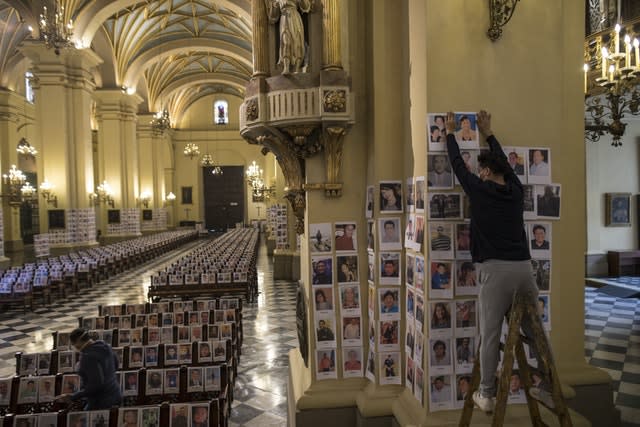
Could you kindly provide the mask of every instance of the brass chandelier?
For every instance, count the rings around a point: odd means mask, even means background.
[[[596,143],[604,134],[610,134],[612,138],[612,145],[617,147],[622,145],[621,139],[625,132],[626,124],[621,121],[627,115],[640,115],[640,91],[638,87],[640,83],[640,42],[632,24],[624,28],[624,38],[621,37],[622,28],[618,23],[612,31],[604,31],[586,40],[585,45],[584,85],[586,109],[585,122],[585,139]]]
[[[155,114],[153,119],[151,120],[150,124],[154,132],[162,134],[163,132],[171,128],[170,116],[168,111],[166,108],[161,111],[159,111]]]
[[[64,21],[64,7],[60,5],[59,1],[55,0],[54,9],[50,10],[44,5],[43,11],[40,15],[38,23],[39,25],[39,36],[41,41],[43,41],[48,48],[53,48],[56,55],[60,55],[60,49],[74,47],[71,39],[73,35],[73,21],[70,19],[66,24]]]

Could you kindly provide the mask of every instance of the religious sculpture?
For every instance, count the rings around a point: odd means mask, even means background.
[[[304,13],[309,13],[313,4],[313,0],[266,0],[269,18],[271,23],[276,23],[279,19],[280,43],[278,64],[283,66],[282,74],[286,75],[292,72],[297,73],[301,72],[305,61],[305,51],[304,28],[301,16],[298,9]]]

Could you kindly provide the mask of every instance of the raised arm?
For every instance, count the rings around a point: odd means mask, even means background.
[[[462,187],[467,194],[471,193],[473,187],[482,182],[479,178],[468,170],[460,152],[459,146],[455,137],[455,127],[456,127],[454,114],[452,112],[448,112],[445,120],[447,149],[452,168]]]
[[[500,144],[493,134],[491,127],[491,114],[484,110],[481,110],[477,115],[477,123],[479,131],[485,136],[491,152],[498,155],[507,158]]]

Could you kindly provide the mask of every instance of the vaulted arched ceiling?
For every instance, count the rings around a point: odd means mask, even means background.
[[[96,37],[100,36],[100,46],[108,46],[111,52],[98,52],[113,69],[115,84],[137,89],[147,96],[146,105],[149,112],[167,108],[179,117],[195,101],[213,93],[227,93],[241,96],[251,75],[251,25],[249,0],[60,0],[66,21],[70,19],[74,22],[74,40],[77,46],[91,47]],[[37,19],[45,3],[52,7],[53,0],[0,0],[0,30],[6,33],[0,41],[0,71],[19,55],[16,48],[26,37],[38,37]]]

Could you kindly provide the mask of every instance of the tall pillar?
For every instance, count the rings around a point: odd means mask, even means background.
[[[340,0],[322,0],[323,14],[323,34],[322,57],[322,70],[342,70],[341,53],[341,37]]]
[[[0,165],[1,171],[0,175],[7,172],[13,163],[17,165],[17,156],[16,147],[20,137],[18,127],[26,123],[27,119],[26,113],[22,107],[24,104],[24,98],[14,92],[6,90],[0,90],[0,141],[4,142],[0,145]],[[21,238],[19,209],[11,207],[7,198],[3,198],[1,203],[3,228],[3,235],[0,237],[4,246],[4,253],[8,253],[22,249],[23,243]],[[0,262],[9,260],[0,253]]]
[[[38,125],[40,139],[36,142],[42,166],[42,180],[46,179],[54,185],[60,208],[85,208],[89,206],[88,194],[93,188],[93,171],[92,140],[90,120],[92,97],[95,87],[91,70],[103,61],[96,53],[88,49],[64,49],[58,55],[40,43],[25,41],[21,50],[32,62],[32,70],[34,75],[33,86],[36,99],[36,121]]]
[[[139,185],[140,179],[138,159],[138,142],[136,133],[138,105],[142,102],[142,98],[137,94],[131,95],[124,93],[120,90],[100,90],[95,93],[97,104],[98,137],[99,167],[98,177],[101,182],[106,180],[113,190],[116,207],[124,209],[136,207],[140,189]]]
[[[267,77],[269,74],[269,61],[268,38],[268,21],[265,0],[252,0],[251,3],[253,48],[253,77]]]

